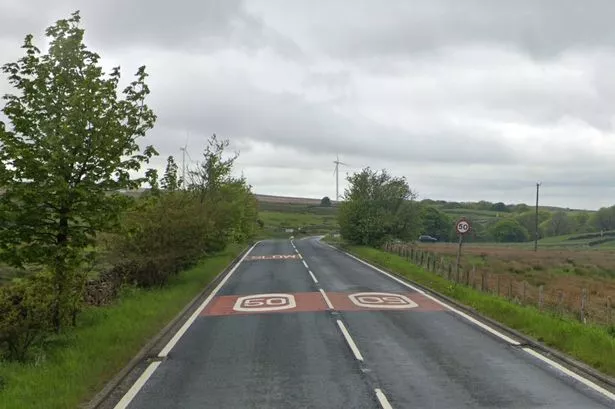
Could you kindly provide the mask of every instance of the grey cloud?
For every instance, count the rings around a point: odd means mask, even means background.
[[[338,0],[329,2],[314,13],[323,14],[323,22],[318,27],[319,41],[332,54],[347,57],[371,58],[375,56],[409,54],[417,52],[430,52],[441,47],[462,45],[468,43],[499,44],[523,50],[536,58],[551,57],[571,47],[615,46],[615,32],[612,28],[612,16],[615,12],[615,3],[609,0],[524,0],[511,2],[486,0],[437,0],[408,2],[403,0],[386,2],[387,7],[375,0],[354,1],[352,7],[345,1]]]
[[[200,54],[228,48],[243,49],[247,51],[269,47],[286,56],[297,58],[301,58],[301,51],[293,41],[267,26],[261,18],[247,11],[243,0],[206,1],[178,0],[171,2],[160,0],[133,0],[129,2],[118,0],[112,0],[88,6],[88,24],[94,37],[112,47],[126,47],[145,46],[170,49],[192,54]]]
[[[178,128],[189,127],[195,132],[201,132],[205,129],[233,138],[246,139],[292,147],[305,154],[341,152],[347,154],[360,155],[366,153],[401,161],[457,163],[486,163],[499,164],[515,161],[515,156],[500,141],[497,134],[476,129],[473,133],[465,133],[456,129],[435,127],[431,131],[413,132],[377,123],[358,116],[343,115],[335,112],[326,104],[309,103],[294,94],[274,94],[258,90],[248,84],[222,83],[219,78],[215,83],[203,82],[192,87],[189,94],[177,91],[175,87],[163,90],[164,100],[157,103],[159,108],[167,113],[168,121],[165,126]]]

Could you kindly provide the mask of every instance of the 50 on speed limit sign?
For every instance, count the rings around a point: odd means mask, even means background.
[[[467,234],[471,229],[471,226],[469,221],[465,219],[461,218],[463,219],[458,220],[456,224],[456,232],[461,235]]]

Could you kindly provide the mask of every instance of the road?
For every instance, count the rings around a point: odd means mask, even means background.
[[[166,359],[153,363],[117,407],[134,409],[173,408],[358,408],[613,408],[615,403],[602,393],[565,374],[512,340],[481,327],[469,317],[461,315],[426,295],[315,239],[260,241],[246,256],[208,299],[207,303],[162,352]]]

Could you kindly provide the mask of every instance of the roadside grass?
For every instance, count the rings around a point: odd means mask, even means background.
[[[149,339],[159,331],[177,314],[218,274],[241,252],[244,246],[232,245],[224,252],[206,259],[195,267],[176,275],[165,288],[147,290],[128,288],[114,304],[104,307],[89,307],[79,317],[79,325],[54,338],[35,353],[35,359],[27,365],[15,363],[0,363],[0,407],[8,409],[73,409],[89,399],[131,359]]]
[[[452,298],[501,323],[534,338],[547,345],[568,354],[606,374],[615,376],[615,326],[603,327],[589,325],[584,325],[573,319],[539,311],[535,307],[518,305],[500,297],[480,292],[471,288],[453,283],[410,263],[402,257],[377,249],[359,246],[343,246],[346,250],[363,259],[382,267],[401,274],[411,280]]]

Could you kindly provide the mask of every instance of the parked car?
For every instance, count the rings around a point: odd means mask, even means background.
[[[437,242],[438,240],[438,239],[428,235],[422,235],[419,237],[419,241],[422,242]]]

